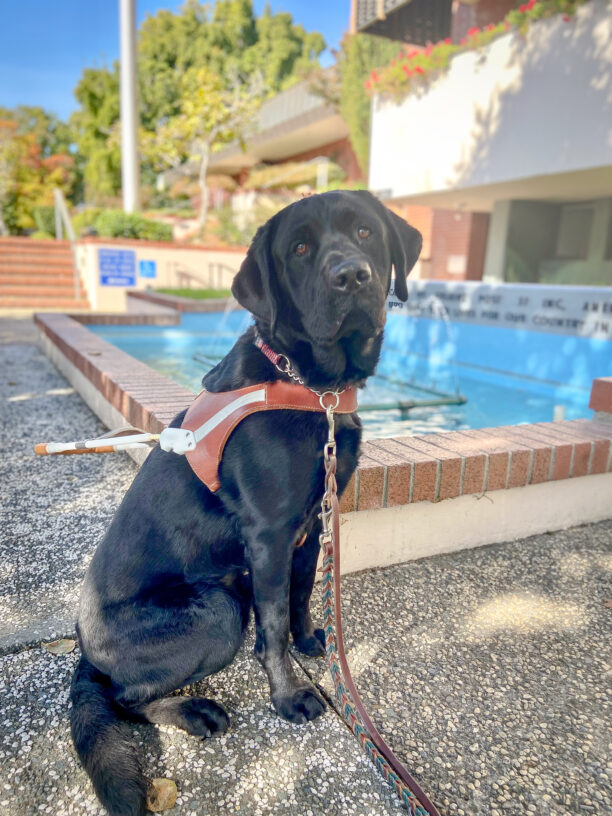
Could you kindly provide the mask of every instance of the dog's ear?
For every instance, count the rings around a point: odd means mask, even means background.
[[[238,302],[254,315],[260,318],[270,325],[270,329],[273,334],[277,317],[277,305],[272,277],[273,273],[272,269],[273,261],[270,248],[270,228],[268,223],[259,228],[249,247],[247,255],[233,281],[231,289],[234,296]]]
[[[382,204],[385,213],[391,240],[391,259],[395,272],[395,293],[400,300],[405,302],[408,298],[407,277],[417,261],[422,248],[423,239],[421,233]]]

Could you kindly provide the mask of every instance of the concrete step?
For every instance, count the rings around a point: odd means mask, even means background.
[[[62,249],[70,251],[71,243],[65,240],[60,241],[52,240],[32,240],[28,238],[12,237],[7,238],[0,238],[0,253],[4,250],[17,251],[24,250],[30,252],[34,252],[41,251],[45,252],[50,250]]]
[[[0,308],[12,308],[61,309],[91,309],[90,304],[86,299],[76,300],[74,298],[49,296],[43,297],[33,294],[30,296],[9,295],[9,296],[0,295]]]
[[[74,297],[74,287],[73,283],[61,283],[45,285],[17,285],[7,284],[0,281],[0,297],[9,296],[42,296],[65,297]]]
[[[11,269],[7,270],[0,269],[0,284],[11,285],[27,285],[31,286],[57,284],[68,285],[73,283],[74,276],[72,271],[57,270],[36,270],[36,272],[16,271]]]
[[[72,266],[73,261],[72,254],[58,253],[40,254],[12,253],[4,253],[0,252],[0,269],[16,267],[53,267]]]

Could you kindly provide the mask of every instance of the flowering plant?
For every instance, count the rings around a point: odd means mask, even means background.
[[[562,13],[564,22],[569,22],[579,6],[589,0],[529,0],[507,14],[504,20],[496,24],[491,23],[484,28],[471,28],[459,43],[452,43],[449,37],[435,44],[430,43],[424,48],[408,46],[386,66],[372,71],[364,86],[369,93],[396,98],[403,97],[422,84],[422,80],[438,73],[446,68],[454,56],[465,51],[478,49],[487,45],[493,40],[512,29],[519,30],[523,35],[531,22]]]

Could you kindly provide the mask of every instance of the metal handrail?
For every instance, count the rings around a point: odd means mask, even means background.
[[[209,262],[207,267],[208,277],[208,283],[198,274],[194,273],[192,269],[181,262],[174,262],[173,266],[177,281],[180,287],[182,281],[186,282],[189,281],[195,282],[200,288],[221,288],[222,279],[224,272],[229,272],[233,278],[236,273],[235,268],[221,262]]]
[[[77,258],[76,237],[64,196],[61,190],[57,188],[54,191],[54,202],[55,228],[56,240],[62,240],[63,236],[63,229],[65,229],[67,239],[70,241],[73,261],[73,268],[74,290],[75,300],[79,300],[81,296],[81,286]]]

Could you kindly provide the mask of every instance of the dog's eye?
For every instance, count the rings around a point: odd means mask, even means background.
[[[360,239],[364,240],[368,239],[371,235],[371,231],[368,227],[364,226],[360,226],[358,229],[358,235]]]
[[[303,242],[299,242],[295,247],[294,249],[294,253],[299,256],[302,256],[306,254],[308,248],[307,244]]]

